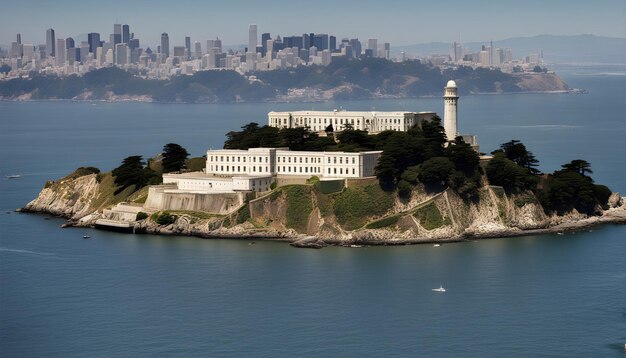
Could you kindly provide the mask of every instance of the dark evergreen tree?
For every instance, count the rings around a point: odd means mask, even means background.
[[[177,144],[173,143],[167,143],[163,148],[163,156],[162,161],[163,173],[178,172],[185,168],[185,162],[189,155],[185,148]]]
[[[539,162],[535,157],[532,152],[528,151],[523,143],[518,140],[511,140],[510,142],[504,143],[499,147],[501,148],[491,153],[494,154],[500,152],[504,153],[505,157],[523,168],[527,169],[531,174],[538,174],[541,172],[536,168]]]
[[[586,160],[576,159],[578,160],[573,160],[569,163],[562,165],[562,168],[566,171],[570,171],[578,173],[582,175],[592,174],[591,166],[589,162],[585,161]]]
[[[133,185],[138,189],[152,183],[156,183],[158,177],[154,171],[148,168],[144,168],[145,164],[143,161],[142,156],[131,156],[124,159],[119,167],[113,169],[112,174],[115,177],[114,182],[118,187],[114,194],[116,195],[125,189]]]

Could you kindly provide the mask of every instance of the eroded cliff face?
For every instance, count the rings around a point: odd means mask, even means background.
[[[565,230],[606,222],[626,222],[626,201],[615,192],[609,201],[610,207],[601,216],[589,218],[576,212],[563,216],[547,216],[535,196],[530,192],[509,196],[500,187],[486,186],[480,190],[479,199],[472,201],[464,200],[452,190],[431,194],[418,190],[408,199],[401,199],[394,194],[379,192],[371,188],[369,200],[376,197],[375,208],[356,217],[351,214],[360,210],[357,198],[344,195],[349,190],[363,194],[368,190],[349,188],[340,193],[322,194],[313,186],[299,185],[279,188],[269,194],[244,204],[228,215],[212,214],[196,211],[168,211],[176,217],[173,223],[158,225],[157,218],[162,213],[147,210],[149,217],[131,224],[137,232],[213,237],[273,239],[293,242],[308,237],[315,237],[315,244],[401,244],[439,241],[457,241],[469,237],[491,237],[538,233],[548,230]],[[37,198],[26,205],[26,210],[63,216],[80,226],[91,226],[99,219],[115,219],[107,216],[110,210],[102,210],[125,199],[136,198],[139,194],[128,191],[113,195],[112,178],[93,174],[74,178],[68,177],[46,185]],[[345,210],[345,197],[355,200],[356,206]]]
[[[76,178],[67,177],[56,182],[47,182],[37,198],[28,203],[24,208],[30,211],[49,213],[53,215],[63,216],[70,219],[77,220],[90,214],[94,211],[92,204],[98,196],[100,192],[100,183],[98,183],[96,174],[92,174]]]

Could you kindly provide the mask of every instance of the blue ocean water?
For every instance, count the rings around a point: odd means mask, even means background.
[[[172,105],[130,103],[0,102],[0,355],[5,356],[101,357],[122,356],[418,356],[626,356],[626,226],[607,225],[576,234],[533,236],[443,245],[437,248],[429,245],[356,248],[294,249],[283,243],[224,240],[120,234],[84,229],[59,229],[62,220],[38,215],[6,213],[34,198],[46,180],[61,177],[79,166],[93,165],[108,171],[130,154],[154,155],[167,142],[181,143],[195,156],[222,145],[225,133],[253,120],[264,124],[268,110],[317,109],[443,110],[440,98],[416,99],[303,104]],[[571,86],[588,89],[589,94],[531,94],[461,97],[459,108],[460,131],[476,134],[485,153],[513,138],[522,140],[541,162],[541,169],[549,172],[572,159],[582,158],[591,162],[596,181],[626,193],[626,94],[626,68],[567,67],[558,71]],[[430,290],[441,284],[448,289],[443,295]],[[3,179],[8,174],[22,174],[21,179]],[[90,240],[80,238],[89,232]]]

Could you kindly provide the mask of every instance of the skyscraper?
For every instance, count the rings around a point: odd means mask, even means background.
[[[249,37],[248,48],[248,52],[254,52],[256,51],[257,43],[257,25],[255,24],[250,24],[249,27]]]
[[[162,33],[161,36],[161,52],[165,58],[169,57],[169,37],[167,33]]]
[[[56,66],[63,66],[65,65],[66,57],[66,49],[65,47],[66,43],[64,39],[57,39],[56,42],[56,57],[55,55],[56,62]]]
[[[69,37],[65,39],[66,45],[66,49],[74,48],[75,47],[75,43],[73,38],[71,37]]]
[[[370,38],[367,42],[367,49],[369,49],[373,51],[374,55],[376,55],[378,46],[377,45],[377,39]]]
[[[22,44],[21,39],[21,35],[19,32],[16,36],[16,41],[18,44]]]
[[[130,36],[129,25],[126,24],[122,26],[122,43],[129,44]]]
[[[100,41],[100,34],[98,33],[90,33],[88,34],[89,52],[93,53],[95,58],[96,50],[97,48],[101,46]]]
[[[56,42],[55,31],[51,28],[46,31],[46,56],[54,57],[56,53],[55,50]]]
[[[120,24],[114,24],[113,42],[113,45],[117,44],[122,42],[122,25]]]
[[[185,39],[185,51],[186,51],[185,55],[186,59],[189,59],[191,56],[191,40],[189,36],[186,36]]]
[[[261,36],[261,45],[263,49],[263,53],[264,57],[267,51],[267,45],[266,41],[271,39],[271,37],[270,33],[263,33]]]

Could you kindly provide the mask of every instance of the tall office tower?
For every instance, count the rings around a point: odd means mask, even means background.
[[[202,51],[201,44],[199,41],[195,41],[194,44],[194,52],[193,57],[194,59],[198,59],[201,58],[202,54]]]
[[[311,44],[312,40],[309,35],[309,34],[303,34],[302,36],[303,40],[303,49],[307,49],[307,50],[313,45]]]
[[[357,57],[355,58],[361,57],[362,51],[362,47],[361,43],[357,38],[353,39],[350,39],[350,46],[352,47],[352,51],[353,57]]]
[[[266,57],[270,59],[273,59],[274,57],[274,40],[270,39],[266,41]]]
[[[138,49],[140,47],[140,43],[139,39],[137,39],[131,38],[128,45],[130,50]]]
[[[162,33],[161,36],[161,51],[160,51],[164,58],[170,57],[169,56],[169,37],[167,33]]]
[[[186,36],[185,39],[185,51],[186,51],[185,55],[185,59],[190,59],[191,55],[191,40],[189,36]]]
[[[66,57],[66,53],[65,40],[63,39],[57,39],[56,42],[56,57],[55,55],[56,62],[56,66],[63,66],[65,65]]]
[[[370,38],[367,42],[367,49],[368,49],[372,50],[375,55],[377,52],[378,45],[377,44],[377,39]]]
[[[322,50],[328,49],[329,43],[328,45],[328,40],[329,38],[327,34],[315,34],[313,38],[313,43],[312,45],[316,47],[319,51],[324,51]]]
[[[80,51],[80,60],[82,63],[86,63],[88,56],[90,52],[89,48],[89,44],[87,41],[83,41],[81,42]]]
[[[256,51],[257,43],[257,25],[255,24],[250,24],[249,27],[249,35],[248,48],[248,52],[252,52]]]
[[[65,39],[66,43],[66,49],[75,48],[75,43],[73,38],[69,37]]]
[[[383,45],[383,55],[382,57],[388,60],[390,59],[390,43],[386,42]]]
[[[21,39],[21,35],[19,32],[16,36],[16,41],[18,44],[22,44]]]
[[[494,49],[492,41],[490,41],[489,52],[489,65],[493,65],[494,63]]]
[[[46,56],[53,57],[55,57],[56,52],[55,51],[56,42],[55,31],[51,28],[46,31]]]
[[[452,62],[458,62],[463,60],[463,53],[461,44],[457,42],[453,42],[453,44],[450,50],[450,57]]]
[[[115,64],[120,65],[124,65],[128,64],[129,53],[128,52],[128,46],[124,43],[120,43],[115,45]]]
[[[267,44],[266,42],[271,39],[271,37],[270,33],[263,33],[261,36],[261,45],[263,49],[262,53],[264,57],[265,56],[267,52]]]
[[[112,40],[113,45],[115,45],[122,42],[122,25],[120,24],[114,24],[114,31],[113,35]]]
[[[218,38],[220,37],[216,37],[216,39],[214,41],[214,46],[217,47],[220,53],[223,51],[222,47],[222,43],[221,39]]]
[[[122,43],[129,44],[130,36],[129,25],[125,24],[122,27]]]
[[[96,53],[96,49],[101,46],[100,39],[100,34],[98,33],[89,33],[88,35],[89,51],[95,55]]]
[[[327,48],[331,51],[335,51],[337,50],[336,43],[336,37],[331,35],[330,37],[329,35],[329,48]]]

